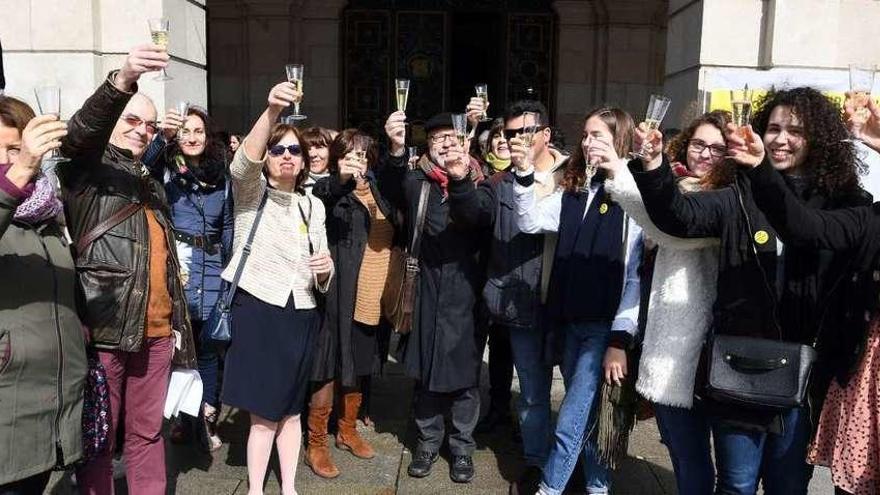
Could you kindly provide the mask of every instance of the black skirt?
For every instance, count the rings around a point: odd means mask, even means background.
[[[232,308],[232,339],[226,356],[222,399],[223,403],[239,408],[271,421],[279,421],[285,417],[301,413],[309,386],[309,379],[319,326],[318,311],[314,309],[296,310],[291,295],[286,307],[282,308],[264,302],[241,289],[237,289]]]

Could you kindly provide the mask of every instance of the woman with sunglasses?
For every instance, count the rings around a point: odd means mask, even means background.
[[[317,389],[311,399],[308,422],[309,436],[305,462],[318,475],[325,478],[334,478],[340,473],[333,462],[327,443],[327,426],[333,403],[333,386],[339,386],[341,395],[336,446],[362,459],[372,459],[375,451],[357,432],[356,423],[369,383],[368,377],[380,366],[380,341],[386,341],[390,330],[381,313],[380,300],[388,273],[394,230],[395,211],[383,195],[374,170],[379,155],[374,139],[353,128],[341,132],[329,147],[329,177],[319,180],[313,188],[314,196],[324,202],[327,212],[327,234],[332,257],[337,260],[336,273],[326,297],[322,336],[317,350],[313,378]]]
[[[643,250],[641,229],[608,195],[603,185],[604,173],[594,174],[598,162],[618,161],[630,149],[633,125],[631,117],[620,108],[598,108],[589,113],[584,120],[582,143],[566,166],[561,190],[535,201],[535,167],[521,137],[510,139],[511,156],[516,170],[516,201],[517,223],[521,231],[527,233],[558,232],[559,237],[554,256],[546,309],[561,330],[564,339],[561,369],[566,386],[566,394],[559,412],[552,448],[544,466],[538,493],[552,495],[562,494],[579,458],[582,454],[587,493],[609,493],[608,469],[598,460],[596,440],[588,440],[588,424],[603,376],[608,383],[620,384],[627,374],[626,350],[631,344],[636,331],[640,297],[639,269]]]
[[[303,96],[292,83],[284,82],[273,87],[268,96],[268,107],[259,118],[236,153],[230,168],[234,201],[235,233],[232,258],[222,277],[231,282],[239,268],[245,248],[251,253],[241,268],[240,277],[232,308],[232,339],[226,358],[222,399],[224,403],[248,411],[251,422],[247,445],[249,495],[261,494],[273,444],[276,440],[281,472],[282,494],[296,494],[294,482],[302,435],[300,413],[305,403],[320,320],[314,291],[327,292],[333,272],[333,263],[329,255],[325,230],[325,213],[323,204],[305,193],[302,187],[309,171],[308,150],[303,148],[299,131],[293,126],[275,123],[283,110]],[[259,216],[252,242],[247,242]]]
[[[649,218],[637,186],[624,160],[608,162],[609,178],[604,184],[612,197],[645,230],[646,244],[656,245],[656,250],[652,249],[654,285],[648,282],[649,298],[636,389],[644,397],[652,402],[659,431],[672,460],[679,493],[683,495],[700,495],[712,493],[715,481],[714,467],[711,455],[709,422],[701,403],[694,400],[694,386],[699,358],[712,316],[718,261],[718,238],[686,239],[669,236],[658,229]],[[727,187],[735,169],[725,165],[726,143],[723,132],[730,117],[727,112],[715,111],[700,116],[672,140],[667,150],[676,177],[676,185],[684,194]]]
[[[184,418],[172,429],[171,440],[177,442],[184,442],[194,433],[199,446],[209,452],[216,450],[222,445],[216,433],[216,425],[219,415],[219,361],[218,348],[212,342],[203,340],[202,328],[224,291],[220,274],[227,263],[232,247],[233,225],[232,198],[226,175],[227,157],[225,144],[216,133],[212,121],[203,109],[192,105],[182,117],[174,110],[169,110],[147,154],[156,158],[153,162],[147,157],[144,162],[157,180],[163,181],[171,213],[177,250],[197,351],[198,366],[203,385],[203,404],[197,423]]]
[[[838,323],[848,312],[846,305],[856,289],[849,267],[852,257],[839,255],[817,246],[789,245],[780,240],[753,196],[748,174],[736,173],[732,187],[684,195],[676,188],[669,164],[661,157],[661,133],[637,131],[637,142],[647,142],[648,158],[631,162],[630,169],[647,169],[633,174],[651,219],[665,233],[686,237],[719,237],[721,245],[712,331],[716,335],[741,336],[811,345],[818,339],[818,359],[810,378],[809,395],[804,405],[779,411],[769,407],[743,407],[718,399],[706,398],[705,403],[712,430],[717,472],[716,494],[754,494],[760,480],[767,494],[805,493],[813,470],[805,462],[807,445],[811,435],[811,415],[819,412],[809,408],[822,400],[834,369],[849,357],[841,349]],[[739,130],[752,145],[767,149],[768,164],[784,175],[787,187],[802,203],[813,208],[830,209],[866,203],[866,198],[858,185],[856,158],[838,108],[826,97],[811,87],[769,92],[752,121],[755,129]]]

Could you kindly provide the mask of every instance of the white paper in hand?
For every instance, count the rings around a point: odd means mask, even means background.
[[[164,410],[165,418],[177,417],[181,411],[192,416],[198,416],[202,402],[203,386],[199,373],[195,370],[185,369],[175,369],[171,374]]]

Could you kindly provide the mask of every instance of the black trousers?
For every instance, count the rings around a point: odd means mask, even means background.
[[[488,358],[490,410],[505,414],[510,412],[512,396],[511,392],[514,366],[509,332],[507,328],[500,325],[492,324],[489,326],[488,337],[489,356]]]
[[[42,495],[50,479],[51,471],[47,471],[33,476],[0,486],[0,495]]]
[[[476,446],[473,436],[473,431],[477,423],[479,412],[479,392],[477,387],[469,388],[447,393],[438,393],[428,391],[422,387],[418,387],[416,393],[415,416],[415,423],[417,428],[418,442],[417,450],[436,453],[440,450],[445,434],[445,419],[447,412],[450,417],[452,430],[449,434],[449,447],[452,455],[472,455]]]

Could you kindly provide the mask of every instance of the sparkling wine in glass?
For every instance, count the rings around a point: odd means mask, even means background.
[[[522,114],[523,118],[523,131],[520,137],[524,143],[525,147],[530,148],[532,145],[534,136],[540,123],[538,114],[534,112],[525,112]]]
[[[654,130],[658,130],[672,100],[665,96],[652,94],[650,97],[645,119],[644,122],[645,123],[649,134]],[[643,143],[638,153],[634,153],[635,156],[644,158],[648,154],[646,149],[648,142]]]
[[[460,147],[465,151],[465,142],[467,138],[467,118],[466,114],[453,114],[452,119],[454,131]]]
[[[737,129],[737,134],[741,137],[748,139],[748,132],[746,128],[749,124],[751,120],[752,110],[753,90],[749,89],[747,83],[741,90],[730,90],[733,122]]]
[[[149,27],[153,43],[166,51],[168,47],[170,39],[170,19],[166,18],[154,18],[148,20]],[[173,79],[172,77],[168,75],[164,67],[154,79],[157,81],[167,81]]]
[[[34,89],[35,96],[37,101],[40,113],[46,115],[53,115],[60,119],[60,87],[56,85],[45,85]],[[55,149],[50,152],[50,158],[57,159],[61,157],[59,150]]]
[[[286,71],[288,82],[292,83],[299,92],[303,92],[303,82],[304,66],[301,64],[286,64]],[[300,110],[301,98],[294,102],[294,113],[288,117],[294,121],[306,120],[306,115],[301,114]]]
[[[399,111],[405,112],[407,107],[409,90],[410,86],[410,79],[395,79],[395,89],[397,109]]]
[[[409,146],[408,148],[407,146],[408,154],[408,159],[412,159],[418,157],[418,147],[414,146]]]
[[[488,103],[488,85],[483,83],[475,85],[476,96],[482,100],[483,106],[483,110],[482,115],[480,121],[483,122],[490,120],[487,114]]]
[[[190,107],[190,103],[186,101],[178,101],[175,106],[175,110],[179,115],[185,123],[188,111]],[[177,136],[180,141],[183,136],[182,136],[184,124],[178,128]]]
[[[357,149],[353,151],[355,151],[355,155],[361,166],[365,167],[367,161],[366,150],[361,149]],[[359,180],[363,178],[363,173],[359,171],[354,174],[355,178]]]
[[[852,64],[849,68],[850,88],[852,101],[855,112],[854,111],[853,122],[857,124],[863,124],[867,122],[870,116],[870,112],[867,107],[871,94],[874,82],[875,67],[862,65]]]

